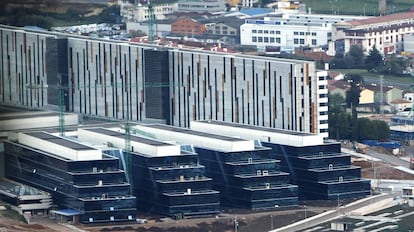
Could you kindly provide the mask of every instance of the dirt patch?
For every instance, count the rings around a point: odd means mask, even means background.
[[[414,175],[399,170],[388,164],[381,162],[362,161],[358,160],[360,161],[355,161],[354,160],[353,165],[362,167],[361,168],[361,175],[363,178],[372,179],[391,179],[414,180]],[[374,170],[375,168],[375,173],[376,177],[374,177]]]

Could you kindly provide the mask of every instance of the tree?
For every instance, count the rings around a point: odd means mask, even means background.
[[[384,121],[378,120],[370,120],[366,118],[359,118],[358,121],[358,140],[379,140],[388,139],[390,135],[390,132],[388,124]]]
[[[391,74],[402,75],[406,71],[409,66],[409,61],[407,58],[393,54],[393,55],[386,57],[386,59],[384,61],[384,65],[379,68],[380,72],[384,74]]]
[[[364,62],[364,55],[363,51],[361,47],[357,45],[352,45],[350,48],[349,52],[347,53],[345,57],[345,61],[347,62],[349,68],[359,68],[363,66]]]
[[[346,93],[346,99],[347,106],[351,108],[352,116],[351,125],[352,123],[352,140],[358,140],[358,131],[357,112],[356,108],[359,104],[360,92],[360,85],[363,81],[363,77],[357,74],[349,74],[345,77],[351,85],[351,87]]]
[[[374,45],[372,49],[369,51],[369,55],[366,58],[365,63],[368,71],[369,71],[376,69],[381,63],[382,65],[383,57],[380,53],[378,49],[377,49],[375,45]]]
[[[328,107],[329,111],[328,114],[328,118],[329,134],[331,138],[335,138],[337,140],[341,140],[339,127],[341,123],[340,124],[340,119],[345,112],[343,105],[345,104],[345,100],[341,95],[337,93],[338,94],[329,94],[328,97],[329,102]]]

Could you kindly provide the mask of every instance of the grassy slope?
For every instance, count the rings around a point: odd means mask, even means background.
[[[361,69],[335,69],[332,71],[337,71],[346,74],[359,74],[364,77],[374,78],[378,78],[379,80],[379,77],[381,74],[369,72],[367,70]],[[388,80],[389,81],[394,81],[400,83],[406,83],[407,85],[408,86],[414,82],[414,77],[410,76],[404,76],[388,75],[384,75],[384,79]]]
[[[332,13],[332,5],[334,12],[338,12],[339,8],[339,14],[344,14],[363,15],[365,5],[365,9],[366,15],[371,15],[378,14],[378,0],[301,0],[306,4],[306,8],[310,7],[314,13]],[[408,11],[414,4],[414,0],[394,0],[395,6],[395,12]]]

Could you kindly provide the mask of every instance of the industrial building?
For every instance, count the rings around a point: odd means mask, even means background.
[[[272,148],[273,157],[281,160],[282,170],[290,171],[293,183],[299,185],[299,199],[305,199],[334,200],[347,198],[362,197],[370,194],[370,181],[366,179],[361,179],[361,171],[360,167],[351,165],[351,158],[349,154],[341,153],[340,143],[334,143],[324,142],[323,138],[319,135],[278,129],[208,120],[210,121],[192,121],[190,127],[192,130],[230,136],[235,136],[247,139],[257,139],[261,141],[264,146]]]
[[[136,198],[130,194],[130,185],[126,180],[125,172],[118,168],[119,164],[118,159],[102,153],[102,151],[76,142],[72,140],[41,131],[9,133],[9,139],[4,141],[5,177],[12,180],[29,185],[49,193],[53,197],[54,213],[64,216],[71,217],[69,220],[86,224],[136,221]]]
[[[3,179],[0,179],[0,200],[9,204],[16,211],[20,214],[24,214],[35,215],[39,214],[46,215],[52,206],[52,199],[51,195],[45,192],[33,187],[12,181]]]
[[[136,125],[133,128],[149,136],[166,141],[174,141],[182,145],[192,145],[196,153],[199,155],[200,163],[206,167],[206,175],[213,179],[213,187],[219,191],[221,196],[221,205],[230,207],[253,209],[273,209],[276,207],[285,207],[298,205],[298,197],[297,186],[289,183],[289,173],[279,170],[280,161],[271,157],[271,149],[262,146],[257,141],[219,135],[206,133],[183,128],[159,124],[148,124],[144,125]]]
[[[327,93],[326,72],[318,72],[315,67],[315,63],[310,61],[275,58],[185,49],[90,38],[81,36],[6,26],[0,26],[0,61],[0,105],[16,105],[32,109],[44,109],[51,106],[62,106],[65,111],[78,113],[89,116],[141,122],[154,121],[182,127],[189,127],[191,120],[217,120],[322,134],[327,138]]]
[[[182,150],[179,145],[163,142],[154,139],[131,135],[129,141],[130,146],[129,151],[130,158],[126,157],[123,160],[128,160],[125,165],[130,167],[130,182],[133,186],[133,192],[137,199],[137,206],[139,210],[170,216],[176,218],[219,214],[220,210],[219,192],[212,189],[212,179],[204,175],[205,167],[201,165],[197,154],[190,150]],[[84,128],[77,131],[78,139],[95,144],[111,144],[112,147],[125,148],[125,133],[119,129],[99,128]]]

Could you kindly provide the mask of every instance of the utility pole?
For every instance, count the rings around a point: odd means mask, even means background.
[[[380,109],[381,115],[382,117],[384,113],[383,106],[384,102],[383,83],[383,77],[385,76],[381,75],[380,76]]]
[[[155,20],[153,7],[150,1],[151,0],[148,0],[148,38],[150,43],[152,44],[154,41],[154,22]]]

